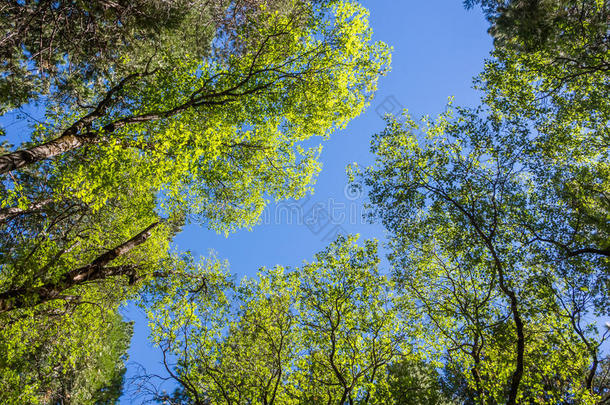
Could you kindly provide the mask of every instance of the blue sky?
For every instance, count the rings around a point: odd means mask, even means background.
[[[346,192],[346,166],[355,161],[363,167],[372,162],[369,146],[371,135],[382,130],[385,124],[379,114],[406,107],[416,117],[427,114],[433,116],[443,111],[449,96],[454,96],[457,105],[477,105],[480,96],[472,87],[472,79],[482,68],[484,60],[491,50],[492,42],[486,32],[487,24],[479,10],[465,11],[460,0],[403,1],[393,0],[363,0],[363,4],[370,10],[370,20],[375,40],[384,41],[393,47],[392,71],[380,81],[378,92],[367,112],[352,122],[348,127],[325,142],[322,157],[323,168],[316,185],[314,195],[302,201],[269,205],[261,224],[250,231],[242,230],[226,237],[198,226],[188,226],[175,240],[176,247],[206,256],[210,250],[215,251],[218,257],[229,261],[231,270],[237,277],[252,276],[261,266],[297,266],[325,247],[338,231],[361,234],[361,238],[377,238],[383,244],[384,232],[380,226],[365,223],[361,218],[365,196]],[[160,353],[147,342],[148,331],[145,319],[139,311],[130,306],[123,312],[127,318],[135,321],[135,331],[129,354],[127,378],[133,376],[138,364],[146,368],[147,372],[162,373]],[[318,212],[318,221],[310,225],[311,210]],[[132,400],[124,395],[120,404],[130,404]]]

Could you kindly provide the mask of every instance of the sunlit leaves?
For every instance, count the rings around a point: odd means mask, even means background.
[[[391,233],[390,244],[394,273],[406,302],[412,302],[421,309],[422,337],[432,355],[437,357],[451,373],[459,373],[473,392],[472,400],[506,402],[509,383],[516,369],[517,317],[522,320],[524,340],[523,374],[517,398],[541,398],[553,402],[577,398],[584,402],[594,400],[587,382],[595,370],[599,342],[604,341],[587,318],[603,308],[592,304],[608,294],[604,290],[590,290],[589,285],[603,275],[594,256],[572,260],[558,254],[536,233],[540,228],[560,236],[565,229],[552,223],[544,223],[555,188],[546,183],[547,177],[538,173],[537,144],[526,122],[505,116],[500,118],[482,108],[477,110],[450,109],[435,120],[425,119],[420,125],[407,115],[389,118],[386,130],[373,138],[372,148],[377,158],[375,165],[362,171],[362,178],[370,188],[370,197],[378,216]],[[564,364],[560,371],[548,364]]]
[[[343,403],[349,399],[358,402],[384,403],[391,395],[387,380],[387,367],[402,358],[420,359],[411,346],[412,327],[399,316],[390,281],[377,271],[378,261],[375,243],[367,241],[362,248],[355,244],[355,238],[341,237],[300,269],[288,270],[280,267],[261,270],[256,278],[245,278],[237,285],[228,282],[215,260],[211,260],[205,274],[210,274],[209,294],[200,296],[166,290],[149,313],[155,342],[167,355],[176,356],[177,364],[167,367],[187,397],[200,400],[259,403]]]

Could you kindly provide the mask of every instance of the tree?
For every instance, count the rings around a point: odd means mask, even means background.
[[[418,356],[409,349],[406,339],[409,327],[399,319],[393,303],[390,282],[377,272],[378,261],[375,244],[367,241],[364,247],[356,246],[355,238],[341,237],[299,270],[288,271],[282,268],[262,269],[256,279],[245,279],[236,287],[226,280],[227,275],[219,265],[209,261],[207,295],[184,294],[195,289],[188,286],[167,290],[155,289],[149,298],[153,304],[149,314],[153,326],[152,339],[165,352],[168,377],[179,384],[179,392],[169,396],[153,383],[153,398],[171,403],[283,404],[294,403],[385,403],[392,400],[386,374],[388,366],[399,359],[414,359]],[[170,358],[176,359],[174,364],[169,363]]]
[[[586,318],[607,314],[608,221],[608,103],[607,46],[608,6],[606,2],[534,1],[466,1],[468,7],[481,3],[491,23],[496,47],[481,76],[474,82],[483,92],[484,107],[474,110],[458,109],[455,118],[451,108],[434,122],[426,118],[420,126],[407,115],[389,118],[386,130],[374,138],[372,149],[377,156],[376,165],[361,172],[378,216],[390,232],[395,279],[404,290],[405,299],[413,299],[424,311],[423,325],[432,351],[440,354],[450,388],[466,402],[587,402],[602,398],[604,389],[599,382],[601,346],[607,335]]]
[[[523,58],[514,55],[489,64],[481,77],[481,86],[486,92],[486,101],[495,115],[502,119],[507,116],[516,117],[531,127],[532,153],[529,165],[541,184],[545,183],[551,186],[540,189],[540,200],[545,200],[545,204],[539,204],[539,221],[530,223],[530,233],[540,241],[545,241],[558,257],[595,256],[603,266],[609,256],[607,215],[609,211],[608,200],[608,132],[605,124],[610,110],[607,102],[607,73],[593,72],[573,78],[565,82],[559,67],[550,67],[537,56],[530,56],[524,63]]]
[[[408,325],[399,318],[393,300],[392,284],[378,270],[379,263],[376,242],[366,240],[363,247],[356,246],[356,238],[340,237],[315,256],[315,260],[300,269],[300,320],[303,326],[303,337],[308,346],[302,359],[302,369],[310,368],[306,376],[308,382],[304,395],[307,403],[326,403],[333,404],[356,403],[364,404],[391,401],[387,391],[386,371],[388,366],[400,358],[417,357],[409,345],[412,335]]]
[[[124,322],[113,306],[83,304],[67,308],[60,305],[52,305],[42,314],[9,318],[3,316],[0,320],[0,388],[0,399],[7,404],[114,404],[121,394],[125,370],[126,352],[132,336],[132,324]],[[90,294],[87,298],[96,299]]]
[[[547,176],[539,176],[538,146],[527,124],[518,117],[498,116],[483,109],[473,110],[459,109],[454,119],[450,109],[435,121],[425,120],[421,127],[408,116],[389,118],[386,130],[374,137],[372,149],[377,157],[376,165],[362,172],[364,181],[370,188],[370,197],[377,214],[391,233],[392,260],[399,285],[404,289],[406,299],[412,299],[424,312],[424,335],[434,353],[440,353],[450,369],[467,381],[477,403],[498,402],[515,403],[525,401],[594,401],[593,382],[599,360],[599,347],[606,337],[597,334],[595,325],[585,322],[587,314],[606,314],[606,289],[595,287],[605,282],[606,272],[596,256],[580,255],[568,258],[560,257],[532,231],[548,216],[547,205],[555,189],[546,185]],[[550,232],[560,233],[564,230],[551,224],[544,224]]]
[[[160,219],[154,208],[154,196],[150,192],[146,194],[120,194],[97,211],[75,198],[58,201],[46,198],[38,207],[16,208],[0,222],[0,232],[3,242],[0,246],[2,270],[0,274],[0,313],[17,310],[27,310],[53,300],[73,300],[79,297],[74,295],[83,286],[94,283],[101,283],[108,278],[118,278],[132,284],[159,271],[163,261],[168,259],[168,242],[177,229],[176,221]],[[22,187],[17,191],[23,200],[31,196],[43,196],[55,185],[56,177],[49,175],[44,178],[33,176],[31,172],[14,177]]]
[[[44,335],[44,326],[57,317],[57,325],[69,325],[69,314],[80,309],[113,308],[148,283],[182,284],[181,257],[169,253],[169,241],[186,221],[198,220],[221,232],[255,224],[269,196],[277,198],[299,197],[308,191],[319,166],[315,160],[318,149],[305,150],[298,144],[312,135],[326,136],[362,112],[388,62],[386,46],[372,43],[364,9],[352,3],[284,1],[265,5],[257,3],[201,2],[214,8],[194,11],[175,22],[163,20],[147,35],[149,27],[127,17],[113,32],[84,34],[83,41],[99,41],[101,48],[73,49],[69,34],[49,44],[51,63],[84,63],[98,81],[94,86],[77,74],[71,80],[92,93],[83,100],[50,97],[46,100],[46,122],[33,129],[31,140],[16,152],[3,143],[0,225],[2,236],[0,266],[0,321]],[[106,3],[16,3],[5,6],[2,12],[15,13],[29,21],[16,40],[27,57],[33,50],[32,36],[49,15],[99,16],[98,24],[111,24],[120,10],[136,15],[140,2],[125,10],[123,2],[106,10]],[[197,15],[214,11],[220,19],[212,30],[215,46],[212,52],[175,56],[185,50],[172,42],[183,33],[191,41],[198,41],[200,32],[180,32],[182,24],[190,24]],[[132,35],[163,40],[151,59],[144,40],[141,54],[133,51],[129,40],[115,51],[108,45]],[[56,64],[49,71],[49,80],[64,80],[69,71]],[[46,388],[47,380],[14,385],[24,392]],[[7,359],[25,351],[18,338],[7,349]],[[26,101],[32,94],[45,95],[36,82],[15,105]],[[107,65],[111,75],[98,69],[105,57],[130,66]],[[86,61],[88,51],[101,55],[99,60]],[[79,335],[84,349],[90,335]],[[56,351],[59,338],[47,342]],[[55,367],[65,367],[54,354]],[[77,25],[64,29],[85,29],[90,26]],[[54,41],[45,30],[40,38]],[[204,38],[204,43],[194,43],[205,48],[211,39]],[[124,59],[128,52],[134,63]],[[235,13],[226,16],[227,7]]]
[[[489,32],[494,38],[496,47],[513,47],[527,52],[548,49],[559,58],[568,56],[561,53],[568,49],[574,49],[575,45],[583,45],[590,52],[607,52],[608,35],[607,31],[610,15],[609,2],[602,0],[586,0],[580,1],[560,0],[464,0],[466,8],[473,8],[476,4],[480,5],[491,25]]]
[[[55,200],[47,197],[57,178],[51,172],[27,170],[13,175],[21,188],[6,191],[18,196],[19,203],[4,210],[0,223],[0,341],[0,372],[1,402],[10,404],[33,403],[68,403],[83,404],[114,403],[121,394],[123,380],[125,355],[131,335],[131,326],[123,322],[117,312],[118,305],[133,296],[137,286],[156,273],[166,276],[171,269],[167,243],[176,230],[172,221],[164,221],[154,213],[154,195],[120,194],[97,211],[76,199]],[[39,203],[20,208],[30,196],[39,197]]]
[[[46,97],[63,100],[68,99],[85,104],[109,80],[142,70],[147,65],[168,67],[171,61],[163,60],[162,53],[178,60],[185,52],[201,59],[216,51],[227,51],[218,41],[212,46],[213,38],[222,37],[236,49],[244,45],[244,39],[237,36],[236,31],[250,20],[258,18],[263,2],[218,0],[213,1],[185,0],[159,1],[155,0],[119,1],[113,2],[101,0],[83,2],[34,0],[23,1],[9,0],[0,7],[0,53],[2,78],[0,82],[0,112]],[[266,6],[273,10],[281,11],[286,1],[265,1]]]
[[[478,1],[465,3],[471,6],[479,2],[486,10],[492,24],[492,31],[497,39],[494,53],[477,82],[477,86],[485,92],[484,101],[498,118],[519,116],[522,121],[527,121],[537,142],[536,159],[531,159],[531,166],[537,160],[537,176],[546,178],[552,189],[544,188],[540,191],[547,194],[548,211],[544,222],[553,223],[552,227],[537,226],[533,229],[540,240],[544,240],[562,256],[597,255],[602,263],[609,254],[607,216],[609,211],[607,182],[608,138],[607,124],[610,110],[608,87],[608,31],[609,15],[608,1],[512,1],[508,2]],[[550,233],[549,229],[561,229],[560,233]]]
[[[360,113],[387,61],[383,44],[370,44],[365,10],[350,3],[334,5],[331,15],[326,4],[314,5],[290,1],[283,13],[259,7],[256,19],[234,27],[233,36],[253,34],[243,52],[212,56],[203,62],[194,54],[168,68],[157,68],[128,75],[110,88],[95,107],[67,106],[49,117],[51,124],[68,127],[55,140],[44,141],[55,136],[52,126],[37,128],[32,143],[39,145],[0,156],[10,174],[2,183],[1,227],[7,237],[5,283],[0,300],[5,310],[25,299],[52,299],[76,283],[120,275],[134,277],[141,264],[125,262],[126,253],[150,239],[152,232],[164,235],[154,240],[166,240],[187,220],[198,219],[218,230],[226,231],[255,223],[270,194],[277,198],[298,197],[307,191],[317,169],[316,148],[306,151],[297,144],[311,135],[324,135]],[[158,254],[149,255],[149,263],[158,262]],[[52,223],[52,233],[41,224]],[[23,276],[35,274],[36,281]],[[118,257],[124,264],[115,266]]]
[[[67,114],[52,115],[49,125],[36,131],[33,146],[0,156],[0,172],[5,173],[52,158],[62,173],[61,190],[95,207],[102,206],[126,175],[133,186],[160,191],[166,197],[165,206],[177,206],[220,228],[222,223],[240,226],[252,224],[262,211],[265,193],[280,198],[303,195],[318,169],[315,159],[317,148],[305,150],[298,143],[311,136],[326,136],[360,113],[373,92],[378,76],[385,71],[387,59],[384,44],[371,44],[365,9],[350,3],[337,3],[330,12],[326,6],[309,6],[300,2],[291,2],[291,7],[283,14],[267,12],[236,34],[256,33],[245,53],[224,55],[202,61],[193,56],[178,61],[172,60],[172,68],[144,70],[124,77],[99,96],[97,104],[89,109],[70,106]]]

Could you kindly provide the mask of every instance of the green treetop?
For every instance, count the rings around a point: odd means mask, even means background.
[[[423,312],[424,335],[430,349],[445,361],[445,368],[461,375],[476,403],[538,401],[594,401],[597,388],[593,386],[600,358],[600,346],[604,339],[587,317],[607,313],[606,262],[595,254],[567,256],[539,236],[541,231],[569,239],[581,230],[565,228],[576,218],[560,218],[555,222],[544,222],[564,196],[552,193],[558,189],[538,172],[538,145],[527,124],[518,118],[501,120],[484,110],[450,109],[435,121],[425,118],[420,125],[407,116],[389,118],[386,130],[374,137],[372,149],[377,157],[375,165],[361,173],[370,190],[370,197],[377,214],[389,231],[395,277],[404,291],[404,299],[415,303]]]
[[[236,286],[227,281],[225,270],[213,261],[209,263],[207,294],[183,293],[198,290],[188,283],[181,287],[168,289],[154,288],[148,297],[153,304],[149,312],[152,328],[152,339],[174,363],[166,363],[167,372],[180,389],[173,396],[159,391],[152,392],[153,397],[178,403],[251,403],[255,404],[330,403],[382,404],[392,402],[392,393],[399,393],[398,384],[389,385],[388,366],[402,359],[417,362],[420,358],[411,347],[412,328],[399,317],[393,299],[391,282],[377,271],[378,261],[375,243],[368,241],[362,247],[355,245],[355,237],[340,237],[310,263],[291,271],[282,268],[262,269],[256,279],[245,279]]]

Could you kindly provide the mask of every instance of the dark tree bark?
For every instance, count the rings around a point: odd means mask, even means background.
[[[494,212],[494,221],[488,234],[484,232],[477,219],[475,214],[466,209],[464,206],[442,190],[429,185],[423,186],[430,191],[440,196],[457,208],[468,220],[492,257],[498,274],[500,291],[508,298],[517,336],[516,347],[517,352],[515,369],[511,376],[510,387],[508,394],[507,405],[515,405],[517,402],[518,393],[524,370],[525,340],[524,326],[523,321],[519,307],[519,302],[514,290],[510,288],[506,282],[504,266],[496,250],[493,240],[497,224],[497,211]]]
[[[88,144],[93,144],[101,141],[100,131],[94,131],[90,130],[91,125],[96,120],[104,116],[115,100],[115,96],[121,92],[128,83],[142,77],[155,73],[155,71],[150,72],[129,74],[107,92],[103,98],[95,107],[91,112],[76,121],[58,137],[45,143],[21,150],[13,152],[0,156],[0,174],[4,174],[9,172],[34,163],[49,159],[73,150],[78,149]],[[102,128],[102,132],[111,132],[118,128],[116,124],[108,124]]]
[[[39,161],[46,160],[62,154],[71,150],[78,149],[86,144],[95,142],[96,137],[92,136],[81,136],[68,134],[34,147],[25,150],[21,150],[0,156],[0,174],[9,172]]]
[[[62,276],[60,280],[47,283],[41,286],[33,288],[22,287],[0,293],[0,313],[22,308],[31,307],[59,298],[63,292],[70,288],[90,281],[101,280],[117,276],[125,275],[135,279],[138,267],[133,265],[106,267],[109,263],[117,258],[126,254],[149,239],[154,229],[158,226],[160,222],[155,222],[141,232],[122,244],[101,255],[87,265],[71,271]]]
[[[45,199],[32,204],[28,207],[24,209],[17,207],[9,207],[0,209],[0,223],[20,215],[36,212],[53,201],[52,199]]]
[[[128,75],[113,87],[107,91],[102,100],[88,114],[76,121],[58,137],[43,144],[16,151],[0,156],[0,175],[80,148],[88,144],[95,144],[106,141],[118,130],[129,124],[155,121],[172,117],[190,109],[205,106],[212,106],[217,107],[237,101],[241,98],[264,91],[279,81],[288,80],[298,80],[300,76],[308,72],[309,66],[298,72],[282,71],[286,62],[281,61],[276,67],[272,64],[259,66],[261,54],[265,48],[267,40],[275,35],[270,35],[262,41],[244,77],[235,83],[221,89],[207,88],[203,87],[195,90],[186,98],[184,102],[172,108],[141,114],[124,116],[105,124],[93,125],[100,119],[107,116],[108,111],[116,106],[118,98],[125,86],[137,80],[157,73],[158,69]],[[315,49],[298,56],[313,60],[319,56],[321,50]],[[258,78],[273,71],[274,76],[257,83]],[[216,74],[216,78],[229,74]]]

